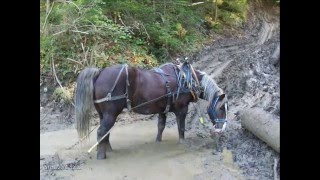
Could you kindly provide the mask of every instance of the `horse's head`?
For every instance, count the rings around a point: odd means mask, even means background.
[[[226,95],[221,88],[219,88],[215,81],[208,75],[204,72],[198,71],[196,73],[201,84],[202,89],[199,98],[209,101],[209,105],[207,108],[207,112],[213,124],[215,133],[216,132],[222,132],[226,127],[228,105],[227,104],[227,97]]]
[[[219,132],[224,130],[226,126],[227,116],[227,96],[222,92],[218,91],[214,97],[212,99],[207,109],[208,114],[214,127],[216,132]]]

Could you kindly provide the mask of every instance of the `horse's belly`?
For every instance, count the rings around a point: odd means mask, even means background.
[[[135,109],[132,110],[135,112],[141,114],[154,114],[159,113],[164,111],[166,106],[166,100],[165,99],[155,102],[153,102],[149,104],[144,105]],[[143,102],[139,102],[137,105],[141,104],[145,102],[150,102],[147,100]]]

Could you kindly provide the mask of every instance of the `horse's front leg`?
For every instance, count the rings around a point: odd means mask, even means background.
[[[179,143],[183,143],[184,141],[185,122],[186,117],[188,110],[188,106],[186,106],[184,107],[178,111],[176,111],[174,112],[176,116],[178,130],[179,136]]]
[[[158,122],[158,133],[156,138],[156,142],[158,142],[162,141],[162,134],[165,127],[166,121],[166,114],[160,113],[159,113]]]
[[[103,114],[103,118],[100,121],[100,126],[97,131],[97,141],[98,141],[114,126],[116,118],[114,116],[106,114]],[[108,151],[112,150],[109,139],[110,134],[109,134],[98,144],[97,151],[97,159],[106,159],[106,152],[108,149]]]

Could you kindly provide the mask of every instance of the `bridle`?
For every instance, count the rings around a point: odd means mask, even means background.
[[[226,116],[225,120],[224,118],[218,118],[218,117],[215,111],[214,111],[216,107],[219,97],[220,96],[215,96],[217,97],[213,98],[213,100],[209,109],[209,113],[212,115],[213,119],[211,119],[211,121],[214,125],[214,123],[225,123],[224,124],[222,128],[222,130],[224,130],[226,125],[227,119],[227,103],[225,103],[225,110]],[[216,124],[214,126],[215,128]]]

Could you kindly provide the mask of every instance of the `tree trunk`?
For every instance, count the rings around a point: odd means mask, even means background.
[[[259,108],[253,108],[251,109],[247,109],[240,113],[241,123],[241,125],[270,146],[276,151],[280,154],[280,124],[279,120],[275,118],[269,113]]]

